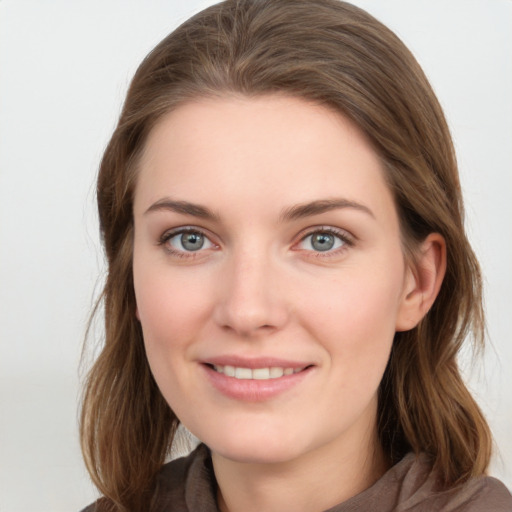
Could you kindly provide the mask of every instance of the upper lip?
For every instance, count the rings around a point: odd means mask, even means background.
[[[310,362],[282,359],[273,357],[257,357],[251,358],[232,355],[222,355],[205,359],[201,361],[204,364],[208,364],[218,366],[230,366],[253,369],[274,367],[289,368],[304,368],[313,364]]]

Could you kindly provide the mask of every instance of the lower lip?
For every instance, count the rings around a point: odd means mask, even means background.
[[[262,380],[254,379],[238,379],[234,377],[229,377],[222,373],[216,371],[208,365],[203,364],[201,365],[213,387],[224,395],[233,399],[251,402],[259,402],[271,399],[291,389],[301,383],[312,371],[314,367],[309,367],[297,373],[292,374],[273,379]]]

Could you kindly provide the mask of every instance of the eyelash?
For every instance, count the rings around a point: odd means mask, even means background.
[[[305,250],[305,252],[311,253],[311,256],[317,258],[326,258],[338,255],[354,245],[354,238],[345,231],[331,227],[321,226],[317,226],[308,230],[293,247],[303,243],[309,237],[315,234],[328,234],[333,236],[342,241],[342,246],[333,250],[317,251]],[[164,246],[166,252],[173,256],[180,258],[195,258],[203,251],[200,249],[196,251],[183,251],[172,248],[168,242],[175,237],[181,235],[188,233],[193,233],[201,235],[206,239],[214,246],[216,245],[205,232],[201,229],[190,226],[167,231],[161,236],[158,242],[158,246]],[[302,249],[293,249],[297,251]]]
[[[309,237],[315,234],[329,234],[341,240],[343,246],[332,250],[328,250],[324,252],[320,251],[311,251],[307,250],[307,252],[311,253],[311,256],[317,258],[326,258],[338,256],[349,248],[354,246],[355,242],[354,237],[347,232],[339,229],[328,226],[315,226],[317,227],[310,228],[300,239],[294,246],[296,246],[304,242]],[[294,249],[298,251],[302,249]]]
[[[174,257],[183,258],[195,258],[202,252],[201,249],[194,251],[182,251],[174,249],[168,242],[175,237],[188,233],[198,234],[202,236],[214,246],[217,246],[210,239],[210,237],[201,229],[190,226],[167,231],[161,236],[158,242],[158,246],[163,246],[166,252]]]

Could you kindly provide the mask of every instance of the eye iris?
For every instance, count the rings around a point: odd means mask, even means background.
[[[335,241],[334,236],[328,233],[317,233],[312,235],[311,243],[313,248],[318,251],[326,251],[332,249],[334,245]]]
[[[189,251],[196,251],[202,248],[204,244],[204,236],[199,233],[183,233],[181,236],[181,243],[184,248]]]

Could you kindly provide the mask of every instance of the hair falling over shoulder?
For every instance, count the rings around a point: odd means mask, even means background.
[[[201,11],[170,34],[146,57],[133,77],[118,124],[102,158],[97,186],[100,228],[109,271],[100,301],[104,309],[105,337],[102,351],[87,375],[81,413],[81,444],[88,469],[103,498],[97,510],[135,511],[150,510],[153,479],[169,452],[179,422],[156,386],[148,365],[136,309],[132,277],[133,197],[137,174],[137,162],[149,132],[161,116],[188,99],[225,94],[257,95],[283,93],[323,104],[351,119],[365,132],[380,157],[400,216],[405,256],[414,259],[415,248],[429,233],[438,232],[447,240],[447,272],[437,300],[420,325],[410,331],[396,333],[392,352],[379,392],[379,438],[391,460],[397,461],[408,451],[428,453],[445,486],[451,486],[487,471],[492,443],[488,425],[460,376],[456,355],[469,337],[479,346],[483,345],[484,325],[480,269],[465,234],[463,205],[453,145],[443,112],[420,66],[398,37],[363,10],[338,0],[229,0]]]

